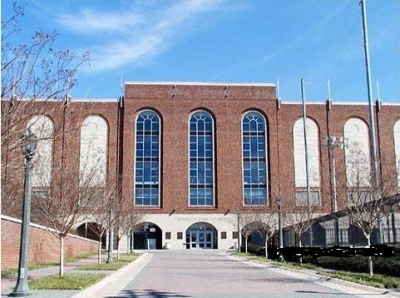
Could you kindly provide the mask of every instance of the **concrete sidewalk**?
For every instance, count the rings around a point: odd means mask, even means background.
[[[270,270],[286,276],[296,278],[339,291],[343,293],[356,295],[359,297],[377,297],[400,298],[400,289],[391,289],[377,288],[370,286],[360,284],[335,278],[326,277],[318,274],[316,271],[308,269],[295,269],[267,263],[249,260],[243,257],[226,254],[227,258],[235,259],[245,263],[251,266],[266,268]]]
[[[154,251],[150,252],[145,252],[133,262],[117,271],[95,271],[108,274],[104,279],[92,286],[81,291],[75,290],[31,290],[31,295],[28,297],[37,298],[51,298],[55,297],[60,298],[88,298],[93,297],[97,298],[104,297],[119,297],[120,293],[152,259],[154,254],[163,252]],[[309,270],[296,270],[284,268],[265,263],[261,263],[230,255],[223,251],[219,251],[214,253],[225,255],[227,258],[234,259],[239,262],[243,262],[250,266],[262,267],[281,274],[317,284],[346,293],[350,293],[362,297],[400,297],[400,291],[397,289],[379,289],[331,278],[325,278],[320,276]],[[65,266],[65,273],[82,273],[82,270],[77,270],[75,266],[84,264],[97,263],[97,255]],[[33,278],[38,278],[50,275],[58,274],[58,267],[48,267],[29,271],[29,275]],[[7,297],[11,291],[14,286],[15,288],[17,277],[1,279],[1,297]]]
[[[59,298],[80,297],[100,297],[105,295],[103,294],[112,289],[117,294],[125,285],[120,282],[125,279],[127,284],[147,263],[145,261],[151,259],[151,255],[145,253],[138,258],[138,259],[117,271],[95,271],[97,273],[105,273],[107,276],[102,280],[96,284],[82,291],[76,290],[31,290],[31,295],[28,297],[37,298],[51,298],[55,297]],[[64,267],[65,274],[89,272],[94,272],[94,271],[89,271],[77,270],[75,266],[97,263],[97,255],[89,258],[83,259],[73,263],[67,264]],[[30,278],[34,279],[52,275],[57,275],[59,272],[59,266],[52,266],[39,269],[31,270],[29,272]],[[11,293],[17,282],[17,276],[14,277],[1,279],[1,297],[6,297]],[[112,282],[118,280],[118,283]]]

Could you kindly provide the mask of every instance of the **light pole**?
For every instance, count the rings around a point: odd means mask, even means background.
[[[112,197],[110,197],[109,200],[110,205],[109,208],[108,213],[109,211],[109,230],[108,249],[108,256],[106,262],[107,263],[113,263],[112,248],[113,250],[113,226],[112,211],[114,202]]]
[[[24,172],[24,188],[23,211],[23,215],[21,227],[19,262],[18,271],[18,277],[16,286],[10,296],[18,297],[23,296],[27,296],[31,294],[27,283],[28,277],[29,246],[30,211],[31,207],[31,163],[37,147],[37,141],[35,135],[28,128],[23,135],[21,141],[21,148],[25,159]]]
[[[278,236],[279,240],[279,244],[278,245],[280,250],[279,253],[279,261],[283,263],[284,259],[281,249],[283,248],[283,239],[282,220],[282,213],[281,215],[282,209],[282,199],[279,195],[277,198],[278,217],[278,231],[279,235]]]
[[[331,169],[330,173],[331,187],[331,213],[335,213],[337,210],[337,203],[336,180],[336,165],[334,152],[334,148],[338,146],[341,150],[346,145],[347,139],[340,137],[330,135],[325,137],[324,139],[328,148],[329,152],[330,169]],[[340,242],[339,235],[339,225],[338,220],[335,216],[334,220],[335,242],[335,246],[338,246]]]
[[[237,212],[237,229],[238,237],[237,252],[240,253],[241,251],[241,239],[240,222],[241,216],[240,212]]]
[[[373,181],[375,190],[379,184],[379,170],[377,154],[377,145],[376,136],[375,121],[373,101],[372,94],[371,73],[370,60],[369,50],[368,31],[367,21],[366,6],[366,0],[362,0],[360,1],[362,16],[362,26],[363,30],[364,50],[365,59],[366,75],[367,82],[368,100],[368,108],[370,123],[369,127],[370,137],[370,144],[372,161],[373,169]],[[378,217],[378,243],[382,243],[383,239],[382,229],[381,225],[381,221]]]

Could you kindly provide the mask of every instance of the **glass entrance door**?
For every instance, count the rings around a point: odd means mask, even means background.
[[[212,245],[213,241],[213,235],[211,231],[191,231],[190,240],[191,242],[189,247],[193,248],[210,249],[214,247]]]

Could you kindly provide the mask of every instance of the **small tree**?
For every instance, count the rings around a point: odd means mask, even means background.
[[[119,243],[123,236],[129,236],[138,224],[142,221],[143,217],[143,213],[139,209],[135,207],[132,200],[123,197],[116,203],[119,205],[115,206],[116,213],[114,224],[114,229],[117,235],[117,248],[118,246],[117,255],[117,259],[119,259],[119,254],[120,250],[119,247]]]
[[[98,238],[99,243],[98,244],[98,264],[101,264],[102,260],[101,255],[101,244],[102,246],[101,240],[105,234],[108,229],[110,228],[111,222],[110,212],[113,207],[113,203],[110,198],[114,195],[110,191],[104,192],[104,191],[99,194],[99,200],[95,203],[97,203],[97,208],[90,215],[90,219],[94,221],[89,223],[89,228]]]
[[[316,205],[311,203],[310,206],[301,205],[291,206],[287,204],[282,208],[282,216],[284,219],[286,226],[290,226],[296,236],[298,246],[301,247],[303,246],[302,239],[303,236],[306,231],[310,230],[314,222],[315,213]],[[301,266],[302,263],[302,258],[300,256],[299,262]]]
[[[378,179],[377,174],[371,175],[369,159],[355,144],[348,152],[347,163],[347,186],[348,206],[344,209],[350,218],[352,224],[361,230],[366,240],[368,248],[371,246],[371,235],[379,226],[382,219],[393,212],[392,206],[398,199],[396,179],[384,171],[382,173],[386,180]],[[372,257],[368,256],[368,267],[369,275],[373,277],[373,264]]]
[[[90,173],[86,172],[84,176],[79,174],[79,161],[78,157],[75,161],[70,159],[68,164],[61,163],[57,164],[55,163],[53,167],[54,174],[50,186],[33,192],[32,203],[32,210],[41,220],[45,225],[54,228],[53,234],[59,239],[60,247],[60,264],[59,275],[64,276],[64,240],[68,233],[75,224],[82,221],[87,215],[89,211],[95,213],[98,206],[98,202],[103,200],[104,186],[97,186],[93,183],[97,178],[95,169]],[[39,174],[37,179],[42,179],[47,175]],[[47,181],[43,181],[43,185],[47,185]],[[34,166],[40,168],[39,164]]]
[[[264,240],[265,253],[265,257],[268,258],[268,246],[269,240],[274,235],[278,228],[278,216],[272,212],[268,212],[265,208],[261,209],[261,208],[255,213],[255,217],[257,224],[258,222],[256,230],[263,238]]]
[[[242,211],[237,213],[237,219],[239,223],[240,231],[241,236],[243,236],[245,240],[244,247],[245,245],[245,252],[247,255],[248,251],[248,239],[251,234],[257,229],[258,225],[255,220],[255,217],[253,212],[249,210],[245,210],[247,211]]]

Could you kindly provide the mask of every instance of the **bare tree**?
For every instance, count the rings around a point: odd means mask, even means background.
[[[128,237],[141,221],[143,218],[143,214],[139,209],[135,207],[132,200],[124,197],[121,197],[116,203],[114,207],[115,213],[114,230],[116,234],[117,242],[117,259],[119,259],[119,252],[120,254],[119,243],[123,236],[127,236]]]
[[[1,118],[2,130],[1,135],[2,143],[2,156],[19,147],[19,140],[23,132],[24,126],[34,111],[45,114],[52,110],[62,109],[65,99],[69,97],[70,91],[77,83],[76,75],[79,68],[88,63],[89,59],[88,53],[78,54],[66,49],[56,49],[53,44],[58,35],[56,31],[50,32],[45,32],[39,29],[32,33],[32,38],[24,43],[18,43],[17,37],[21,30],[20,25],[25,6],[18,3],[14,3],[12,15],[2,21],[1,34],[1,89],[2,111]],[[40,107],[36,102],[51,100],[54,104]]]
[[[23,177],[23,167],[22,156],[19,152],[21,136],[27,127],[27,123],[36,115],[55,115],[65,112],[70,91],[77,83],[76,76],[78,69],[89,62],[88,52],[81,55],[65,49],[58,49],[53,46],[57,36],[57,32],[45,32],[41,30],[37,30],[32,34],[32,38],[23,42],[19,42],[17,37],[21,30],[20,24],[24,14],[25,6],[15,2],[13,8],[13,13],[8,17],[2,18],[1,31],[1,159],[1,178],[2,214],[20,217],[21,209],[23,188],[21,182],[15,177]],[[53,132],[51,139],[63,138],[66,132],[65,127],[56,126]]]
[[[240,231],[241,236],[243,236],[245,240],[244,247],[245,245],[245,252],[247,255],[248,251],[248,239],[251,234],[257,229],[258,225],[255,218],[253,210],[245,210],[243,211],[237,212],[237,219],[239,223]]]
[[[99,193],[98,201],[97,199],[96,204],[96,210],[91,210],[91,214],[86,218],[93,221],[89,223],[88,227],[98,238],[99,243],[98,244],[98,264],[101,264],[102,260],[101,253],[101,240],[107,231],[111,226],[113,222],[113,218],[111,215],[111,210],[114,208],[112,199],[114,195],[113,191],[110,190],[105,192],[103,191]],[[112,190],[112,184],[107,188]]]
[[[350,158],[348,157],[346,169],[347,169],[347,197],[348,203],[345,209],[350,218],[352,224],[361,230],[366,240],[368,248],[371,246],[371,235],[376,229],[380,229],[379,225],[384,218],[393,212],[392,205],[399,200],[399,195],[397,191],[396,178],[387,173],[383,172],[382,178],[378,179],[375,175],[371,175],[369,158],[355,146],[349,152]],[[369,275],[373,276],[373,264],[372,257],[368,256],[368,267]]]
[[[106,195],[104,193],[105,189],[104,185],[97,184],[97,169],[93,168],[91,172],[86,171],[84,176],[79,169],[80,161],[78,156],[74,159],[70,158],[68,163],[54,163],[53,168],[53,175],[50,183],[46,180],[42,180],[48,175],[43,172],[35,175],[38,180],[37,185],[44,185],[34,189],[32,201],[32,213],[41,220],[43,224],[54,229],[53,235],[59,239],[60,249],[60,266],[59,275],[64,276],[64,239],[75,224],[82,222],[89,212],[95,213],[99,202],[103,201]],[[38,169],[46,169],[37,163],[34,167]]]
[[[316,206],[315,204],[310,204],[310,206],[302,205],[301,204],[294,206],[289,206],[287,204],[282,207],[282,216],[285,222],[285,226],[290,228],[295,234],[298,246],[303,247],[302,238],[306,231],[310,231],[314,221]],[[300,256],[299,262],[301,266],[302,263],[302,258]]]
[[[278,218],[277,214],[270,211],[266,210],[266,208],[259,208],[255,213],[255,219],[257,224],[256,227],[256,231],[263,237],[264,241],[265,253],[265,257],[268,258],[268,246],[269,240],[274,235],[278,228]]]

